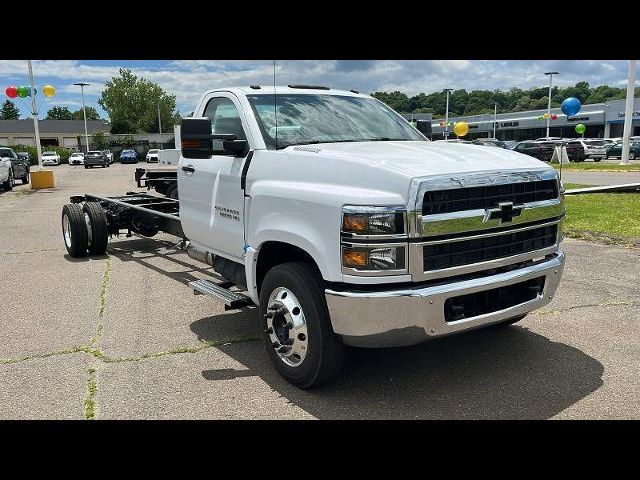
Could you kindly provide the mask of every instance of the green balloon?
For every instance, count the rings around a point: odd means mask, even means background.
[[[18,95],[20,98],[24,98],[28,96],[28,90],[26,86],[19,86],[17,90]]]
[[[584,124],[578,124],[577,126],[576,124],[575,130],[578,134],[582,134],[585,132],[586,128]]]

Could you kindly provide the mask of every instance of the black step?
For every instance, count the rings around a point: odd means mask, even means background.
[[[226,305],[225,309],[236,309],[245,307],[253,304],[252,300],[247,296],[237,292],[233,292],[228,289],[207,280],[202,279],[195,281],[189,282],[189,286],[193,291],[194,295],[201,294],[212,296],[221,301]]]

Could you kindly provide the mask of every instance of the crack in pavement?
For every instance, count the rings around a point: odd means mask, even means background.
[[[87,396],[83,402],[84,406],[84,415],[85,419],[90,420],[94,420],[96,413],[96,402],[95,400],[97,392],[96,372],[96,368],[89,368],[88,371],[89,377],[87,383]]]
[[[577,305],[559,309],[549,310],[538,310],[531,312],[532,316],[544,315],[557,314],[573,310],[578,309],[593,307],[625,306],[629,306],[640,305],[640,302],[632,301],[626,301],[623,300],[619,301],[615,301],[605,302],[597,304],[589,304]]]
[[[41,249],[28,251],[16,252],[0,252],[0,255],[17,255],[28,254],[44,252],[59,251],[65,250],[61,248],[50,248],[48,249]]]

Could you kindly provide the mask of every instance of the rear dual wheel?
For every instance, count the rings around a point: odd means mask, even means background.
[[[77,258],[85,256],[88,250],[91,255],[97,255],[104,254],[107,248],[108,236],[108,227],[106,215],[99,203],[95,202],[88,202],[82,207],[78,204],[67,204],[63,206],[62,215],[62,223],[63,239],[67,250],[70,256]]]

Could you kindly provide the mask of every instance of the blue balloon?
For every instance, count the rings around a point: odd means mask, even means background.
[[[27,96],[31,96],[31,91],[30,87],[27,87]],[[34,93],[36,94],[38,93],[37,88],[34,87]]]
[[[562,102],[561,107],[562,112],[567,116],[571,116],[575,115],[579,112],[581,108],[581,104],[580,100],[574,97],[569,97]]]

